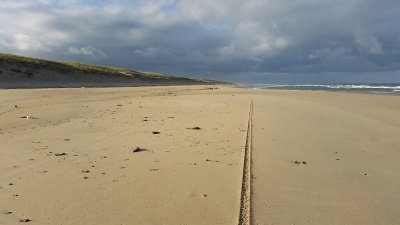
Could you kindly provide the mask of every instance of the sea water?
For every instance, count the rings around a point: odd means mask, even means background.
[[[328,91],[351,92],[373,93],[384,94],[396,94],[400,95],[400,83],[396,83],[378,84],[373,84],[257,84],[253,85],[253,88],[260,89],[267,89],[290,90],[298,90],[319,91]]]

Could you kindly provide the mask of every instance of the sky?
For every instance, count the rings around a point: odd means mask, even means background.
[[[377,83],[400,82],[400,0],[216,0],[44,0],[0,0],[0,52],[64,61],[77,61],[108,66],[122,67],[139,71],[151,71],[190,77],[209,78],[242,83]]]

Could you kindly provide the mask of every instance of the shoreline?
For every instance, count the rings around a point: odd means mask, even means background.
[[[252,87],[255,89],[275,90],[296,91],[321,91],[334,92],[357,93],[380,94],[400,95],[400,83],[393,83],[383,84],[377,83],[375,84],[315,84],[293,85],[261,85],[263,84],[257,85],[257,84],[247,87]]]

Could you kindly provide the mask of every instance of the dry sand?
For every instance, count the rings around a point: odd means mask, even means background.
[[[205,89],[201,87],[147,88],[55,89],[23,90],[1,90],[0,171],[0,224],[19,224],[20,219],[31,219],[30,224],[235,224],[239,213],[240,188],[245,130],[247,122],[248,98],[235,98],[218,90]],[[145,151],[133,153],[135,147],[142,147]],[[28,115],[35,119],[20,118]],[[197,127],[201,130],[187,129]],[[12,108],[15,103],[19,108]]]
[[[60,89],[0,90],[0,224],[21,224],[21,221],[33,224],[238,224],[243,164],[250,100],[254,101],[252,164],[252,222],[258,224],[400,224],[400,140],[400,111],[399,96],[310,92],[267,91],[224,87],[216,89],[199,86],[184,87],[88,88]],[[135,147],[140,147],[142,151],[134,152]]]

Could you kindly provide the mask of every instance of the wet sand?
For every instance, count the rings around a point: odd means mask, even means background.
[[[398,224],[400,211],[400,167],[397,161],[400,157],[400,111],[399,96],[369,95],[342,93],[270,91],[223,87],[188,86],[182,87],[88,88],[0,90],[0,220],[0,224],[154,224],[237,224],[239,218],[244,154],[249,116],[250,100],[254,103],[252,122],[251,205],[253,224]]]
[[[253,193],[252,204],[254,224],[364,224],[400,224],[400,163],[400,96],[392,96],[361,94],[317,92],[272,92],[254,98],[254,109],[253,130],[254,134],[253,155]]]

